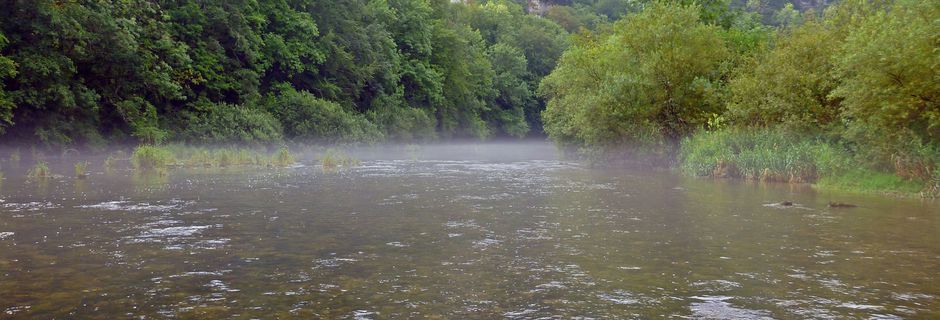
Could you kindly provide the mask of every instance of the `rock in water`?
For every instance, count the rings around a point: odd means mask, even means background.
[[[829,202],[828,207],[831,208],[853,208],[857,207],[856,205],[845,203],[833,202]]]

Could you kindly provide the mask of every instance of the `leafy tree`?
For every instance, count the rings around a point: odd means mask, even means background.
[[[937,24],[940,19],[940,6],[930,1],[899,0],[886,10],[880,10],[869,16],[846,39],[834,61],[837,75],[841,80],[831,96],[835,99],[844,99],[845,117],[851,120],[855,131],[871,131],[890,140],[911,134],[921,140],[940,145],[940,31]]]
[[[821,21],[811,20],[800,26],[783,32],[776,41],[776,46],[766,54],[745,62],[733,79],[729,82],[730,95],[728,103],[728,113],[733,121],[748,126],[771,126],[782,124],[798,130],[823,128],[839,120],[841,104],[839,99],[829,95],[838,84],[838,80],[832,72],[833,66],[830,58],[840,46],[840,35],[835,33]]]
[[[13,123],[12,118],[13,110],[15,106],[4,90],[3,83],[4,79],[16,76],[16,65],[14,61],[4,56],[0,55],[0,134],[3,134],[5,127]],[[0,32],[0,51],[7,43],[7,38]]]
[[[656,145],[666,141],[673,141],[702,125],[710,114],[720,112],[721,106],[709,102],[708,93],[720,76],[716,68],[729,54],[717,27],[701,23],[698,7],[655,2],[640,13],[629,15],[615,25],[610,33],[599,35],[584,35],[564,54],[556,70],[542,81],[541,91],[550,98],[547,109],[543,114],[546,132],[553,138],[565,144],[584,145],[606,145],[615,144]]]

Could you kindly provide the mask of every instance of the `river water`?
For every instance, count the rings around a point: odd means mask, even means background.
[[[325,170],[309,157],[292,168],[173,169],[164,176],[123,170],[106,172],[93,162],[91,178],[28,182],[19,170],[4,162],[5,179],[0,182],[0,318],[147,318],[331,318],[364,319],[413,318],[464,319],[612,318],[749,319],[940,318],[940,202],[816,191],[805,186],[689,178],[673,172],[592,168],[557,158],[552,145],[541,143],[411,147],[396,156],[394,147],[360,152],[361,166],[339,170]],[[829,201],[857,204],[857,208],[829,209]],[[64,174],[69,164],[53,162],[53,169]],[[783,201],[794,201],[794,206],[774,205]]]

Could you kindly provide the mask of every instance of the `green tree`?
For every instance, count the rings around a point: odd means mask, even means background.
[[[596,146],[628,144],[654,146],[667,141],[674,141],[702,125],[710,114],[721,112],[721,106],[709,101],[709,93],[721,76],[717,67],[729,54],[718,27],[701,23],[698,7],[655,2],[639,13],[629,15],[615,25],[610,33],[598,35],[584,35],[562,57],[556,70],[543,80],[540,90],[550,98],[547,109],[543,114],[546,132],[555,140],[565,144]]]
[[[14,61],[0,54],[0,134],[4,134],[4,128],[14,123],[12,118],[15,105],[11,99],[4,90],[3,81],[7,78],[11,78],[16,76],[16,65]],[[0,51],[7,45],[7,38],[0,32]]]
[[[920,140],[940,145],[940,25],[940,7],[933,1],[899,0],[886,10],[881,10],[869,16],[846,39],[834,61],[837,74],[841,81],[831,96],[835,99],[844,99],[845,118],[851,120],[855,131],[874,131],[876,135],[891,141],[911,134]]]

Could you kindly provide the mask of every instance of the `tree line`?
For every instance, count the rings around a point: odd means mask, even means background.
[[[0,136],[6,141],[39,142],[50,145],[102,145],[112,142],[159,142],[167,140],[200,143],[262,143],[289,139],[327,143],[428,140],[446,138],[509,136],[520,137],[542,130],[539,115],[545,101],[535,93],[540,79],[549,73],[568,44],[568,32],[551,20],[526,13],[522,4],[510,0],[457,3],[447,0],[80,0],[2,0],[0,14]]]

